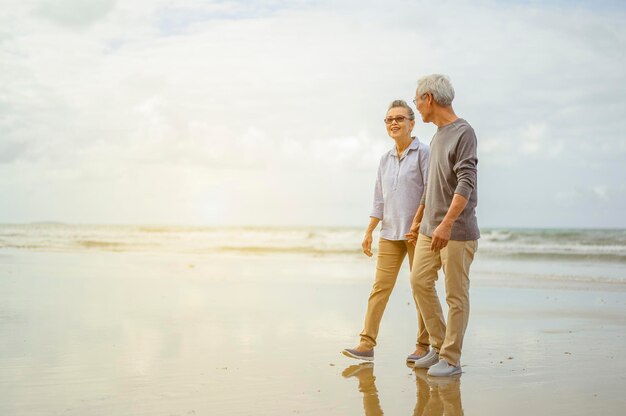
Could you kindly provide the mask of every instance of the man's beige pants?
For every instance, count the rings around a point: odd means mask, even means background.
[[[414,252],[414,246],[406,241],[402,240],[397,241],[380,238],[377,260],[376,276],[374,284],[368,300],[368,305],[365,320],[364,328],[360,335],[361,339],[360,344],[368,348],[375,347],[380,324],[388,300],[395,285],[400,269],[407,252],[409,256],[409,267],[412,267]],[[418,308],[416,305],[418,320],[418,334],[417,347],[427,351],[429,347],[429,336]]]
[[[431,251],[431,238],[423,234],[419,234],[415,250],[415,256],[411,274],[411,283],[417,304],[422,313],[427,331],[430,336],[430,343],[434,349],[439,351],[439,359],[445,359],[454,366],[460,365],[461,352],[464,335],[468,322],[470,305],[469,300],[469,275],[470,267],[477,249],[477,240],[465,241],[450,240],[445,248],[437,252]],[[442,309],[436,291],[435,282],[438,278],[438,270],[443,266],[445,278],[446,300],[449,307],[447,326],[444,320]]]

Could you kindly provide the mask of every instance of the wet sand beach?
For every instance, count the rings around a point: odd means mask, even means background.
[[[462,377],[451,380],[433,380],[406,367],[404,358],[413,348],[417,326],[406,271],[402,273],[383,320],[374,365],[354,368],[359,363],[340,355],[341,349],[356,344],[371,283],[372,263],[369,259],[332,257],[177,255],[99,252],[57,253],[4,250],[0,255],[0,415],[177,415],[210,414],[247,415],[309,414],[342,415],[378,414],[471,415],[586,414],[621,415],[626,408],[626,358],[626,286],[620,283],[590,283],[496,278],[478,273],[472,279],[472,311],[464,348]]]

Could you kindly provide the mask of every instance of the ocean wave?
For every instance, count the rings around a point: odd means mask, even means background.
[[[68,251],[93,250],[116,251],[145,251],[191,253],[230,253],[242,255],[264,254],[332,256],[360,255],[363,230],[359,228],[301,227],[214,227],[135,225],[121,226],[61,224],[30,224],[14,225],[0,224],[0,248],[10,249]],[[581,259],[595,261],[626,262],[626,230],[535,230],[513,229],[483,229],[479,244],[479,255],[530,259],[534,258],[570,260]]]
[[[283,253],[303,254],[324,255],[353,255],[361,253],[361,249],[331,248],[324,248],[300,246],[294,247],[281,247],[259,246],[222,246],[215,248],[219,251],[227,252],[250,253],[260,254]]]
[[[53,247],[47,244],[18,244],[4,243],[0,242],[0,249],[14,249],[35,250],[39,250],[52,249]]]
[[[474,277],[483,280],[497,281],[502,284],[510,284],[519,281],[533,281],[544,284],[555,283],[578,283],[601,284],[617,284],[622,285],[626,283],[626,276],[617,276],[613,275],[609,276],[582,274],[574,274],[566,272],[562,274],[541,274],[525,272],[511,272],[510,269],[502,270],[482,270],[476,267],[473,272],[477,275]]]
[[[113,249],[117,249],[130,248],[128,244],[123,243],[119,242],[106,241],[88,240],[79,240],[75,242],[80,246],[87,248]]]
[[[152,227],[146,226],[144,227],[140,227],[137,229],[141,232],[148,233],[171,233],[173,230],[169,227]]]
[[[485,254],[492,255],[530,258],[535,257],[545,258],[549,257],[566,259],[571,258],[580,258],[619,261],[626,261],[626,230],[498,230],[485,230],[479,242],[479,251]]]
[[[555,229],[538,230],[528,229],[487,229],[481,233],[481,241],[506,243],[539,244],[574,245],[603,246],[619,246],[626,249],[626,230],[613,230],[591,229],[587,230]]]
[[[574,251],[562,250],[556,250],[546,251],[539,249],[527,249],[525,248],[505,250],[484,248],[479,246],[479,255],[483,255],[495,257],[501,257],[525,259],[541,259],[584,260],[613,261],[622,262],[626,262],[626,253],[620,252],[608,252],[593,250],[578,250]]]

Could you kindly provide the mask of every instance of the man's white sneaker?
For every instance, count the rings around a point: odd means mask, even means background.
[[[444,377],[456,375],[462,372],[461,366],[454,366],[448,363],[445,359],[441,359],[438,363],[430,367],[428,371],[428,376],[440,377]]]
[[[425,356],[419,359],[414,362],[414,368],[428,368],[436,364],[439,360],[439,356],[437,351],[433,349],[431,349]]]

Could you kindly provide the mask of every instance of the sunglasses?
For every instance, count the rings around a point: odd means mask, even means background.
[[[396,117],[386,117],[384,120],[385,124],[392,124],[394,121],[399,124],[404,121],[410,118],[403,116],[398,116]]]

